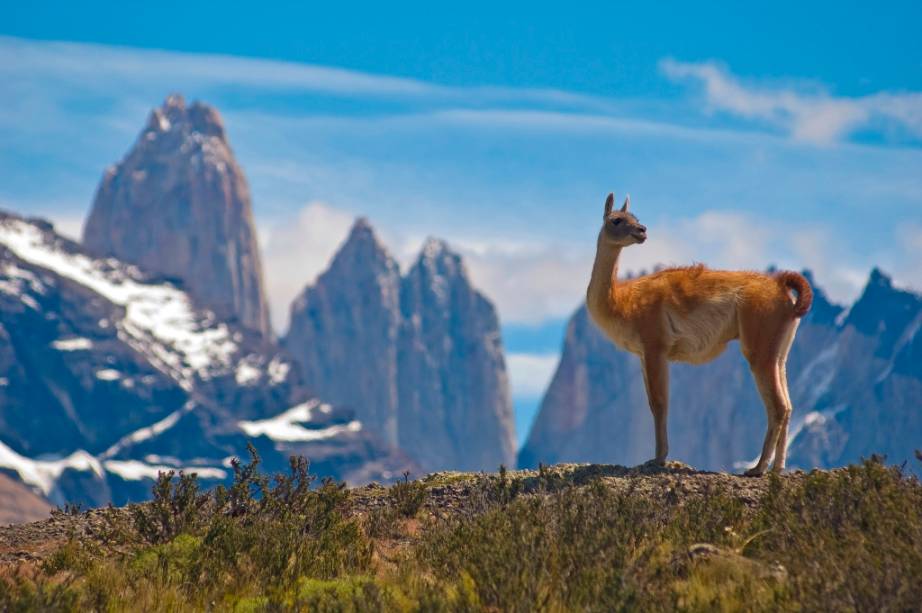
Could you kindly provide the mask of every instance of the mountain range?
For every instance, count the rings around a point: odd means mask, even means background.
[[[326,273],[295,301],[290,331],[278,342],[270,330],[247,181],[233,157],[219,113],[210,107],[171,95],[151,116],[124,159],[104,172],[80,244],[59,235],[49,222],[0,212],[0,468],[55,503],[117,504],[147,497],[151,482],[161,470],[193,470],[208,483],[228,479],[231,459],[243,455],[252,441],[268,470],[283,470],[289,455],[307,455],[315,474],[360,483],[455,466],[478,470],[514,463],[512,412],[496,310],[472,285],[459,257],[440,241],[429,241],[413,268],[403,277],[367,222],[360,219]]]
[[[356,483],[393,480],[405,472],[494,470],[500,465],[590,461],[634,465],[652,456],[652,426],[636,358],[614,348],[596,329],[581,306],[569,321],[560,362],[524,447],[516,454],[510,393],[498,315],[491,301],[474,287],[460,256],[445,242],[431,238],[404,272],[366,219],[358,219],[327,267],[292,303],[289,329],[277,337],[271,328],[249,189],[216,109],[172,95],[154,111],[124,158],[104,172],[79,243],[60,235],[49,222],[0,211],[0,473],[0,499],[23,499],[21,485],[53,503],[117,504],[146,498],[159,471],[192,470],[207,483],[225,482],[231,476],[231,460],[253,443],[268,471],[284,470],[289,454],[306,455],[314,473]],[[922,298],[874,270],[861,297],[848,309],[831,303],[816,284],[814,307],[802,323],[788,365],[795,410],[789,463],[795,467],[834,466],[880,452],[900,462],[922,445]],[[671,456],[702,468],[736,471],[754,458],[764,432],[764,412],[744,361],[735,346],[709,365],[672,367]],[[48,509],[38,497],[19,514],[20,520]]]

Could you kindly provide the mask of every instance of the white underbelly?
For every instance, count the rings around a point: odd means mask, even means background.
[[[724,351],[728,342],[738,336],[738,326],[735,305],[732,300],[721,300],[698,309],[684,317],[667,312],[666,315],[668,327],[671,337],[669,359],[697,364],[707,362],[715,358]]]

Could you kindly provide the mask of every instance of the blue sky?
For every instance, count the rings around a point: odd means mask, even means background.
[[[161,2],[125,8],[121,3],[6,3],[0,10],[0,207],[51,217],[64,231],[77,234],[104,167],[118,160],[139,133],[149,109],[175,90],[221,109],[234,149],[250,180],[276,325],[284,330],[288,302],[324,265],[356,215],[368,215],[397,257],[407,264],[426,235],[445,237],[464,254],[474,281],[497,302],[505,331],[521,433],[525,428],[555,363],[566,319],[581,299],[605,193],[631,193],[638,216],[651,229],[649,242],[624,256],[629,269],[699,260],[720,267],[760,268],[769,264],[814,269],[819,283],[841,302],[857,295],[871,266],[880,265],[904,285],[922,286],[922,44],[917,33],[922,14],[919,3],[706,3],[631,3],[566,9],[476,2],[435,10],[430,4],[315,6],[304,3],[253,5]]]

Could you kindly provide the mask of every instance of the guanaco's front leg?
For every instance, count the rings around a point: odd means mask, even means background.
[[[664,465],[668,453],[667,421],[669,394],[669,381],[668,360],[663,352],[655,351],[646,351],[641,359],[644,378],[650,409],[653,415],[655,431],[656,449],[656,455],[654,460],[657,464]]]

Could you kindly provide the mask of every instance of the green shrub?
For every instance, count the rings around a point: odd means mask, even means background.
[[[753,556],[781,562],[789,572],[794,598],[809,610],[918,610],[922,601],[922,488],[916,478],[905,475],[900,468],[885,466],[877,457],[866,462],[831,473],[817,471],[810,474],[799,488],[786,487],[781,478],[773,476],[769,492],[762,502],[752,527],[757,530],[766,530],[765,536],[755,541],[750,549]]]
[[[369,577],[354,576],[335,580],[324,580],[304,578],[300,580],[290,601],[285,603],[286,608],[290,608],[321,613],[333,612],[352,613],[372,613],[382,611],[393,611],[408,605],[390,588]]]
[[[422,507],[427,498],[427,491],[425,485],[417,481],[409,481],[409,473],[404,473],[404,477],[403,481],[399,481],[390,488],[388,494],[389,500],[400,516],[409,518],[415,516]]]
[[[676,479],[620,478],[616,488],[607,480],[605,467],[581,467],[572,472],[548,467],[534,473],[486,475],[453,482],[452,505],[417,522],[408,522],[428,500],[422,485],[404,478],[360,518],[350,494],[341,484],[313,481],[304,459],[293,459],[287,475],[261,475],[254,452],[248,464],[236,463],[234,483],[206,494],[199,491],[195,480],[173,474],[158,481],[153,502],[127,513],[109,510],[107,527],[88,539],[69,541],[37,568],[0,578],[0,610],[137,610],[482,611],[680,611],[918,610],[922,597],[922,489],[916,479],[875,459],[841,470],[770,478],[763,496],[756,502],[715,485],[680,494]],[[437,512],[439,500],[429,498],[429,505]],[[374,553],[376,537],[385,551]]]
[[[673,564],[671,553],[694,541],[726,539],[725,526],[740,521],[740,503],[715,493],[682,507],[661,508],[630,492],[616,493],[597,483],[587,488],[565,488],[545,496],[523,495],[481,514],[444,519],[431,525],[414,551],[416,563],[440,579],[452,581],[459,576],[469,576],[483,605],[509,611],[528,611],[548,608],[613,610],[656,596],[664,571],[673,575],[680,564]]]

